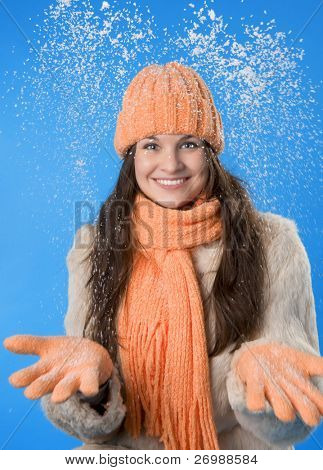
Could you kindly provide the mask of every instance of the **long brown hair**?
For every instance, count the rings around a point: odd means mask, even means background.
[[[215,328],[215,345],[209,356],[219,355],[228,345],[233,345],[232,353],[246,340],[250,340],[262,325],[264,304],[264,285],[267,268],[262,240],[261,219],[253,206],[241,179],[229,173],[221,164],[212,147],[204,140],[206,161],[209,168],[209,177],[205,190],[207,198],[217,197],[221,204],[221,212],[223,231],[221,239],[223,252],[209,297],[203,300],[206,310],[214,314]],[[131,210],[136,194],[140,190],[136,180],[134,166],[136,144],[126,152],[117,182],[113,191],[100,208],[98,219],[95,225],[95,234],[91,248],[84,262],[90,262],[90,275],[87,285],[90,294],[88,311],[83,334],[106,347],[115,362],[117,352],[116,315],[126,289],[131,273],[133,261],[133,251],[131,219]],[[206,308],[209,302],[213,308]]]

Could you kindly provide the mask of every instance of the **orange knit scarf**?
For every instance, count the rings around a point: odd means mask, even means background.
[[[208,450],[219,449],[213,412],[203,309],[200,290],[190,252],[191,248],[221,238],[220,202],[216,199],[205,201],[201,196],[190,210],[176,210],[162,207],[138,192],[133,209],[133,217],[136,248],[133,269],[125,298],[118,316],[117,326],[122,374],[125,384],[127,409],[125,428],[134,438],[139,436],[143,419],[147,435],[159,436],[166,449]]]

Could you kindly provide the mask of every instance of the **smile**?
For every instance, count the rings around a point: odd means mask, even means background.
[[[184,186],[184,185],[189,178],[188,176],[187,178],[171,179],[154,179],[155,182],[161,187],[168,189],[175,189]]]

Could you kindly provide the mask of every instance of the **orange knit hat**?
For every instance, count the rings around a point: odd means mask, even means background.
[[[163,65],[153,64],[145,67],[133,78],[124,95],[122,109],[118,116],[114,144],[116,151],[121,158],[129,147],[147,136],[159,134],[190,134],[206,140],[218,154],[224,149],[223,129],[221,116],[215,107],[211,93],[203,80],[196,71],[189,67],[176,62],[170,62]]]

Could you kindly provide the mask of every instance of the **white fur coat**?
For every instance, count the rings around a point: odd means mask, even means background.
[[[291,220],[268,212],[260,213],[265,223],[265,247],[270,277],[271,288],[265,286],[268,296],[265,312],[265,321],[261,336],[248,344],[275,340],[316,355],[320,354],[319,349],[314,300],[312,290],[310,266],[306,252],[298,234],[296,224]],[[231,363],[240,352],[240,350],[229,356],[228,349],[209,361],[214,413],[220,448],[236,450],[245,449],[294,449],[293,444],[306,438],[314,430],[306,425],[298,414],[293,422],[284,423],[276,417],[268,400],[264,411],[255,413],[246,409],[244,387],[231,368]],[[133,439],[123,428],[126,409],[121,396],[118,364],[114,365],[107,410],[102,416],[93,409],[76,394],[61,404],[53,404],[50,400],[50,394],[41,399],[41,404],[48,418],[59,428],[76,437],[86,445],[80,448],[114,449],[164,449],[163,443],[159,439],[142,434],[138,439]],[[66,334],[72,336],[81,336],[86,315],[88,296],[84,286],[89,273],[88,267],[80,264],[94,231],[94,226],[85,224],[77,231],[73,246],[68,253],[67,260],[69,275],[68,300],[68,310],[64,321]],[[201,295],[206,295],[212,286],[221,256],[221,241],[216,241],[209,244],[196,247],[192,252],[193,260],[197,274],[201,280]],[[214,326],[210,320],[206,326],[208,348],[212,348],[214,336]],[[323,392],[323,378],[317,376],[312,378],[313,383]]]

